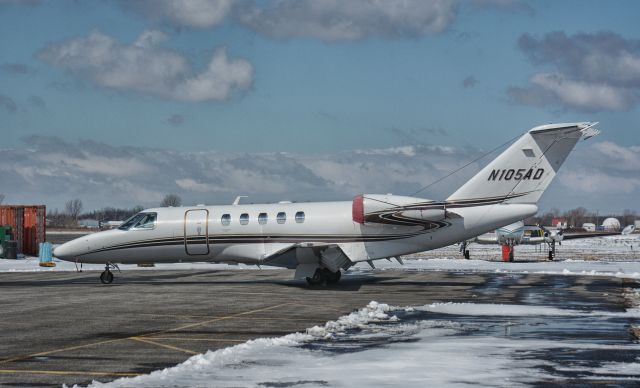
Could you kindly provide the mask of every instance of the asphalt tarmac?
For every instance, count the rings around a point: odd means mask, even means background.
[[[394,305],[421,305],[434,302],[523,303],[532,288],[540,289],[550,301],[565,305],[589,304],[605,310],[624,311],[627,303],[623,295],[629,281],[614,278],[527,274],[515,276],[491,273],[396,271],[389,270],[343,277],[339,285],[310,288],[305,283],[291,280],[292,272],[283,270],[211,270],[203,271],[131,270],[115,274],[116,280],[112,285],[101,285],[98,280],[99,272],[0,273],[0,386],[27,386],[31,387],[88,384],[93,380],[108,381],[125,376],[134,376],[177,364],[196,354],[241,343],[253,338],[279,336],[326,323],[363,306],[373,300]],[[617,334],[632,341],[625,324]]]

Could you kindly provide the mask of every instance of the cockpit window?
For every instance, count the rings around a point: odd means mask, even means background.
[[[144,217],[139,220],[138,223],[136,223],[134,227],[136,228],[145,229],[153,229],[155,226],[155,222],[157,217],[157,213],[146,213]]]
[[[123,230],[127,230],[138,222],[144,215],[144,213],[139,213],[134,215],[126,220],[120,225],[119,229]]]
[[[139,213],[124,221],[123,224],[118,228],[121,230],[128,230],[133,227],[143,229],[154,229],[155,223],[157,217],[157,213]]]

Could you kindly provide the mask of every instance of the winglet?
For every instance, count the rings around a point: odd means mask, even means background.
[[[596,136],[602,132],[598,129],[594,127],[600,123],[598,122],[594,122],[592,123],[588,123],[586,124],[588,125],[581,129],[582,135],[582,140],[586,140],[592,137]]]

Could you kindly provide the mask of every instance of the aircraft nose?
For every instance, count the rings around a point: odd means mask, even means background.
[[[53,252],[53,256],[57,257],[58,259],[65,260],[71,260],[80,255],[82,252],[81,248],[76,240],[74,240],[63,244],[54,248]]]

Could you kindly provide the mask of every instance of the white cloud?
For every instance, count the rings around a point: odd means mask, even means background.
[[[607,160],[598,161],[597,163],[604,163],[612,168],[622,171],[628,171],[638,173],[640,176],[640,146],[633,146],[625,147],[609,141],[605,141],[603,142],[595,143],[592,148],[600,153],[601,156],[607,159]]]
[[[209,28],[223,23],[226,17],[230,13],[234,0],[138,0],[136,1],[124,0],[119,3],[125,8],[135,12],[145,17],[155,21],[167,23],[176,27],[199,28]]]
[[[143,160],[139,160],[134,158],[118,158],[98,156],[87,154],[85,158],[76,158],[61,154],[45,154],[40,157],[40,160],[51,163],[53,165],[58,165],[60,170],[73,170],[80,174],[84,173],[105,175],[109,177],[118,178],[132,177],[155,172],[155,167],[147,163]]]
[[[186,58],[174,51],[157,47],[167,37],[164,33],[157,31],[144,31],[132,45],[123,44],[110,37],[99,32],[92,32],[89,36],[71,39],[55,44],[50,44],[37,54],[40,59],[50,64],[68,71],[75,76],[87,79],[99,86],[169,99],[184,101],[219,101],[227,99],[236,91],[245,91],[251,86],[253,79],[253,66],[245,59],[230,59],[224,48],[217,49],[205,69],[199,73],[194,72]]]
[[[414,0],[351,0],[347,1],[335,0],[279,0],[260,4],[254,3],[249,6],[237,7],[234,14],[240,22],[254,30],[275,38],[310,37],[330,41],[354,40],[372,37],[394,38],[415,37],[442,32],[449,27],[456,17],[456,7],[453,0],[434,0],[430,1]]]
[[[524,33],[518,40],[519,47],[535,65],[552,65],[559,71],[551,73],[545,72],[535,74],[529,78],[530,84],[526,87],[513,87],[508,90],[509,96],[519,103],[536,106],[555,105],[570,109],[589,112],[606,110],[611,111],[631,110],[637,103],[640,92],[640,41],[623,38],[619,35],[611,32],[601,32],[589,34],[577,34],[569,37],[563,32],[552,32],[539,39]]]
[[[562,174],[562,186],[569,187],[573,190],[577,190],[592,194],[610,194],[617,193],[633,194],[640,191],[640,178],[622,177],[611,176],[603,172],[585,171],[570,171]]]
[[[167,40],[168,36],[164,32],[156,30],[147,30],[142,33],[132,45],[144,49],[149,49],[160,44],[161,43]]]
[[[532,76],[530,80],[532,86],[527,89],[519,89],[519,92],[512,90],[512,95],[520,102],[528,102],[534,105],[555,105],[559,104],[563,106],[586,112],[603,110],[622,111],[630,109],[637,98],[633,93],[626,89],[602,83],[592,83],[568,79],[562,74],[539,73]],[[534,103],[532,99],[538,102]]]
[[[176,179],[175,182],[177,186],[185,190],[190,191],[206,193],[207,192],[213,192],[217,191],[216,186],[209,184],[197,182],[193,179],[188,178],[184,179]]]
[[[581,191],[592,194],[605,194],[609,195],[630,194],[629,199],[634,198],[640,190],[640,146],[624,146],[608,141],[595,142],[581,150],[582,157],[574,156],[560,172],[558,179],[566,190],[577,193]]]
[[[271,153],[243,154],[212,152],[181,152],[140,147],[116,147],[89,141],[69,143],[58,138],[32,136],[26,139],[28,147],[0,150],[0,179],[3,183],[3,194],[29,202],[43,202],[52,207],[61,206],[70,198],[81,198],[88,209],[109,206],[156,206],[165,193],[177,193],[187,203],[229,203],[238,195],[250,195],[250,202],[270,202],[282,200],[312,201],[347,200],[357,193],[389,193],[410,195],[482,154],[481,150],[444,146],[411,146],[351,151],[312,155]],[[580,203],[573,202],[566,206],[585,206],[594,209],[603,209],[601,193],[617,193],[616,202],[609,205],[623,208],[637,208],[637,194],[640,190],[640,147],[590,141],[590,145],[573,155],[562,169],[555,186],[562,188],[555,197],[549,192],[544,202],[556,204],[566,198],[582,198]],[[418,194],[422,198],[444,199],[481,168],[490,156]]]

